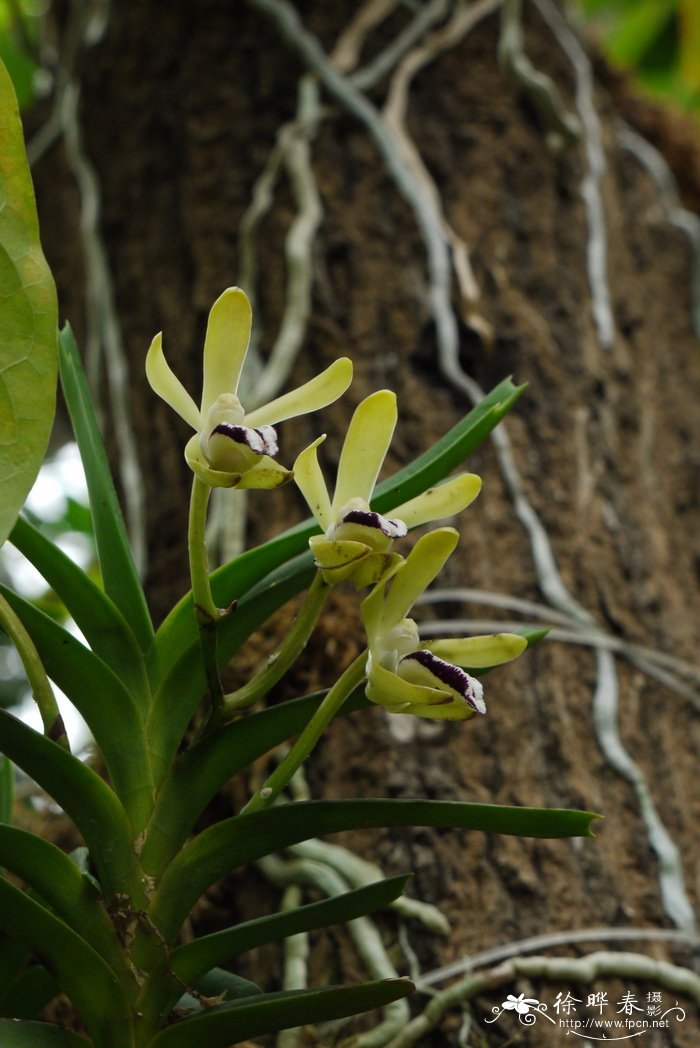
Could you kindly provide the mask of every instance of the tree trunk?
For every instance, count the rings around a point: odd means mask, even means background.
[[[200,350],[208,308],[224,286],[242,282],[255,300],[259,352],[264,359],[280,329],[290,280],[312,280],[312,310],[290,380],[296,385],[344,353],[354,358],[357,375],[349,393],[329,413],[283,427],[282,459],[286,464],[321,426],[328,431],[326,463],[332,469],[351,408],[370,391],[387,385],[398,393],[400,420],[387,472],[424,450],[468,410],[474,398],[510,373],[529,387],[493,441],[467,464],[485,480],[481,497],[458,521],[463,537],[443,585],[508,596],[502,608],[473,593],[425,606],[425,618],[533,621],[514,600],[547,605],[536,621],[555,625],[555,636],[485,681],[489,715],[464,725],[434,726],[374,709],[335,724],[307,767],[313,795],[422,796],[592,809],[606,815],[594,841],[547,842],[429,831],[348,835],[342,842],[394,873],[414,869],[413,894],[440,907],[453,926],[446,940],[409,924],[408,936],[424,969],[527,936],[574,929],[662,928],[692,931],[698,898],[698,679],[669,657],[698,664],[700,502],[698,498],[700,366],[694,329],[693,247],[654,178],[659,158],[622,121],[625,115],[669,141],[665,120],[642,103],[587,79],[590,69],[583,47],[547,0],[526,5],[525,54],[555,82],[564,109],[583,123],[579,138],[557,151],[537,97],[498,65],[499,5],[480,2],[467,10],[483,15],[433,47],[444,17],[411,46],[434,48],[408,87],[405,122],[380,117],[387,96],[397,101],[396,65],[365,92],[351,86],[348,51],[327,58],[359,9],[355,3],[297,4],[302,24],[284,33],[258,2],[237,5],[215,0],[175,5],[143,0],[115,6],[100,41],[81,41],[72,78],[80,84],[80,143],[61,137],[35,164],[47,253],[55,266],[67,317],[85,341],[83,271],[89,268],[77,230],[86,189],[75,192],[75,174],[93,164],[102,205],[95,230],[105,249],[125,358],[136,461],[147,493],[148,589],[158,617],[187,588],[185,545],[188,472],[181,455],[186,428],[149,390],[142,371],[146,347],[160,328],[173,369],[193,392],[200,388]],[[312,34],[326,54],[302,128],[292,129],[272,201],[255,237],[256,283],[241,247],[241,222],[282,127],[294,118],[307,60],[298,48]],[[335,595],[332,616],[313,645],[301,685],[329,685],[334,668],[361,645],[354,591]],[[299,496],[285,488],[250,495],[248,541],[266,537],[305,515]],[[363,69],[424,10],[387,2],[388,16],[369,31],[357,67]],[[341,934],[320,943],[311,960],[317,979],[362,972]],[[530,1035],[510,1015],[484,1028],[495,1043],[560,1044],[563,1034],[541,1021]],[[310,223],[315,189],[323,215],[305,253],[284,259],[301,200]],[[507,988],[551,1003],[559,990],[583,999],[592,987],[534,978]],[[647,1045],[697,1044],[697,1018],[691,1013],[683,1026],[647,1034]],[[637,942],[623,947],[689,965],[688,946]],[[260,906],[250,885],[230,904],[227,886],[214,893],[218,907]],[[454,270],[442,279],[439,262],[461,257],[474,267],[461,286]],[[457,1043],[455,1012],[423,1044]],[[502,997],[500,988],[474,1000],[479,1022]],[[108,410],[116,466],[129,460],[116,425]],[[595,984],[617,999],[628,984],[608,978]],[[266,953],[250,969],[274,987]],[[576,949],[583,954],[611,945],[603,937]],[[405,133],[418,152],[407,158]],[[656,987],[639,980],[639,996]],[[104,287],[95,314],[104,316]]]

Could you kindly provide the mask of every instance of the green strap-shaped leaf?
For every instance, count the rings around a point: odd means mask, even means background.
[[[41,1011],[61,990],[55,979],[43,966],[33,965],[18,973],[16,977],[0,993],[0,1015],[22,1020],[34,1019]]]
[[[497,386],[435,445],[412,463],[378,486],[372,505],[379,513],[416,496],[444,478],[481,444],[515,403],[526,387],[515,387],[509,378]],[[314,521],[305,521],[255,549],[246,552],[213,573],[211,582],[214,599],[219,606],[225,607],[244,594],[282,564],[306,549],[310,537],[320,531]],[[184,651],[198,642],[190,593],[183,598],[159,627],[149,658],[154,678],[159,679],[172,661],[172,653]]]
[[[147,731],[155,778],[157,785],[172,764],[186,729],[206,689],[201,653],[197,644],[184,653],[169,670],[154,696],[147,726]],[[224,666],[246,639],[280,607],[307,585],[313,576],[310,558],[304,558],[305,570],[300,573],[294,561],[280,569],[269,587],[259,594],[252,592],[243,599],[234,612],[220,621],[217,634],[217,657],[220,668]]]
[[[115,974],[106,964],[98,953],[54,915],[4,878],[0,876],[0,929],[30,948],[54,976],[75,1005],[91,1035],[103,1048],[121,1048],[130,1041],[128,1000]]]
[[[0,824],[11,824],[13,817],[15,774],[15,770],[11,761],[3,755],[0,755]]]
[[[193,905],[209,886],[240,865],[312,837],[354,829],[405,826],[427,826],[475,830],[521,836],[553,838],[591,835],[591,823],[597,816],[583,811],[518,807],[462,802],[395,799],[297,802],[227,819],[205,830],[182,850],[165,872],[153,900],[151,916],[167,940],[172,941]]]
[[[148,703],[148,687],[144,660],[129,625],[111,600],[93,580],[59,548],[23,517],[19,517],[10,535],[10,541],[40,573],[63,602],[93,650],[120,678],[144,710]]]
[[[75,824],[89,848],[105,898],[110,899],[117,893],[125,893],[138,899],[134,886],[138,881],[130,827],[125,812],[112,790],[85,764],[58,745],[27,726],[6,711],[0,709],[0,750],[37,783],[62,807]]]
[[[175,975],[188,985],[211,968],[255,947],[293,935],[347,922],[385,907],[401,895],[411,875],[403,875],[377,882],[329,899],[248,921],[235,927],[204,936],[176,949],[171,955],[171,967]]]
[[[86,476],[96,545],[105,591],[129,623],[141,650],[146,651],[153,637],[153,629],[145,597],[134,562],[124,523],[77,347],[70,327],[66,325],[59,335],[59,355],[61,383]]]
[[[81,1036],[49,1023],[41,1022],[26,1022],[18,1023],[8,1019],[0,1019],[0,1043],[3,1048],[91,1048],[90,1042]]]
[[[158,877],[187,840],[198,817],[224,784],[259,758],[303,729],[327,692],[323,691],[301,698],[287,701],[271,708],[256,712],[213,732],[179,756],[160,790],[156,806],[147,830],[141,856],[142,866],[147,874]],[[342,715],[370,706],[361,687],[349,697],[338,712]]]
[[[91,944],[119,975],[126,976],[128,971],[114,927],[99,899],[91,881],[82,875],[71,859],[56,846],[32,833],[14,827],[0,826],[0,864],[27,883],[50,907],[62,920],[87,942]]]
[[[19,971],[23,969],[30,960],[30,954],[24,945],[0,932],[0,988],[6,987]]]
[[[248,1038],[310,1023],[318,1023],[370,1011],[407,996],[413,992],[415,986],[407,979],[393,979],[350,987],[338,987],[257,995],[221,1008],[215,1008],[170,1026],[155,1037],[151,1048],[192,1048],[196,1044],[208,1048],[227,1048]]]
[[[526,385],[515,386],[509,377],[496,386],[482,401],[433,446],[408,465],[377,486],[372,503],[373,509],[380,513],[415,497],[441,481],[458,466],[463,466],[466,458],[481,445],[515,404],[526,388]]]
[[[22,128],[13,88],[5,67],[0,63],[0,327],[3,335],[0,344],[0,545],[4,542],[35,479],[44,457],[55,412],[57,303],[54,283],[41,249],[33,189],[26,157]]]
[[[131,696],[122,683],[102,660],[45,613],[4,586],[0,586],[0,591],[8,601],[31,636],[48,675],[65,693],[85,719],[103,755],[115,790],[131,819],[136,834],[142,830],[151,811],[153,785],[141,714]]]

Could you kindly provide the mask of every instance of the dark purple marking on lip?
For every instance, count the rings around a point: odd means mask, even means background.
[[[398,538],[407,535],[407,527],[402,520],[392,520],[385,518],[378,513],[370,510],[350,510],[342,519],[340,523],[353,523],[381,530],[384,535],[389,538]]]
[[[412,660],[417,662],[431,672],[436,678],[461,695],[465,700],[476,712],[485,713],[485,704],[474,688],[474,680],[462,669],[440,658],[428,650],[419,650],[405,656],[401,661]]]
[[[225,422],[221,422],[214,428],[211,435],[218,434],[226,436],[237,443],[246,445],[253,452],[260,455],[267,455],[272,457],[278,453],[277,435],[275,429],[271,426],[264,426],[257,428],[253,428]]]

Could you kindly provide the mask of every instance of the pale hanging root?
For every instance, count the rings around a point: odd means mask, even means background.
[[[688,969],[650,958],[640,954],[600,951],[583,958],[557,958],[539,957],[519,958],[507,961],[497,967],[478,973],[469,974],[432,999],[422,1014],[407,1024],[403,1031],[388,1044],[388,1048],[411,1048],[436,1027],[450,1008],[459,1007],[483,993],[491,993],[511,984],[519,978],[557,982],[589,984],[602,977],[621,977],[654,985],[686,996],[700,1005],[700,977]]]
[[[86,323],[87,335],[85,353],[87,376],[95,401],[98,405],[101,372],[104,365],[118,456],[118,467],[125,507],[126,521],[137,570],[142,577],[147,567],[147,545],[144,488],[131,412],[129,368],[117,314],[108,256],[101,233],[101,199],[98,176],[83,146],[78,110],[80,87],[74,76],[75,62],[81,47],[97,43],[106,26],[104,12],[98,4],[92,12],[81,3],[72,3],[61,62],[56,72],[54,104],[50,118],[27,146],[30,163],[35,164],[58,137],[63,137],[67,162],[77,183],[80,199],[80,230],[87,277],[86,296]]]
[[[493,329],[481,314],[480,291],[471,265],[467,243],[445,218],[438,189],[411,137],[408,133],[405,121],[410,87],[416,74],[445,51],[457,45],[483,18],[497,10],[503,0],[480,0],[475,5],[459,7],[445,26],[431,34],[429,38],[405,57],[392,77],[382,116],[385,125],[403,162],[424,194],[429,199],[435,222],[450,250],[452,263],[460,295],[461,313],[465,322],[489,345],[493,342]]]
[[[619,121],[616,127],[616,136],[620,146],[632,154],[651,176],[658,187],[661,202],[668,221],[687,236],[693,253],[693,262],[691,284],[693,327],[696,335],[700,339],[700,217],[682,206],[679,196],[676,181],[664,157],[655,147],[623,121]]]
[[[552,78],[536,69],[526,54],[524,48],[522,21],[522,0],[503,0],[498,55],[501,66],[526,93],[531,100],[549,133],[547,137],[548,145],[555,151],[560,151],[580,138],[582,128],[577,118],[567,110],[560,93]]]
[[[459,602],[483,604],[518,612],[534,617],[539,620],[538,625],[550,628],[549,639],[600,647],[622,655],[635,665],[643,664],[660,672],[669,671],[667,682],[673,680],[672,689],[689,698],[694,705],[700,704],[700,691],[685,688],[680,678],[688,678],[700,686],[700,667],[656,649],[628,642],[621,638],[610,635],[600,626],[591,627],[586,624],[573,621],[570,617],[552,610],[546,605],[513,597],[508,595],[461,587],[431,589],[418,598],[417,604],[428,604],[446,602]],[[453,618],[438,625],[432,622],[425,624],[426,633],[439,635],[439,630],[452,626],[454,632],[466,627],[464,619],[458,627]],[[529,623],[516,623],[518,629],[527,629]],[[559,630],[551,628],[553,623],[565,628]]]
[[[576,87],[576,106],[582,130],[586,167],[580,189],[586,212],[588,225],[587,266],[593,317],[599,345],[605,351],[610,350],[614,344],[615,328],[607,270],[607,235],[605,211],[601,188],[606,169],[606,163],[600,123],[595,106],[593,69],[590,62],[576,35],[552,0],[534,0],[535,5],[573,68]]]
[[[308,933],[298,933],[284,939],[284,975],[282,989],[286,991],[307,989],[308,985],[308,962],[310,951]],[[285,911],[297,908],[303,903],[303,894],[299,886],[292,883],[285,889],[280,910]],[[276,1048],[296,1048],[301,1030],[297,1027],[283,1030],[277,1035]]]
[[[461,975],[474,972],[478,969],[492,966],[506,960],[536,951],[570,946],[581,943],[634,942],[664,943],[690,947],[696,950],[700,947],[700,936],[668,929],[630,927],[608,928],[600,927],[585,929],[571,929],[546,933],[509,943],[503,946],[494,947],[473,955],[463,957],[439,968],[422,973],[418,978],[422,989]]]
[[[298,859],[287,861],[273,855],[260,860],[258,864],[267,878],[278,886],[286,886],[292,884],[309,886],[321,891],[330,898],[348,891],[349,884],[340,874],[323,863],[312,860]],[[397,973],[386,952],[376,925],[366,916],[348,922],[347,927],[363,965],[369,976],[374,979],[397,978]],[[387,1005],[383,1010],[384,1020],[378,1027],[358,1039],[354,1048],[379,1048],[405,1027],[409,1020],[410,1014],[408,1001],[400,1000]]]
[[[398,0],[368,0],[353,17],[341,34],[330,56],[330,61],[339,72],[347,74],[356,68],[360,60],[361,52],[367,37],[372,30],[389,16],[398,6]]]

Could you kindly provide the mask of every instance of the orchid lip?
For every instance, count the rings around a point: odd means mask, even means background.
[[[353,509],[344,515],[339,523],[352,523],[378,529],[387,537],[392,539],[402,537],[407,534],[407,527],[403,521],[396,519],[390,520],[371,510]]]
[[[279,452],[275,428],[269,425],[264,425],[257,428],[247,427],[243,425],[221,422],[214,427],[210,436],[217,434],[225,436],[237,443],[245,445],[255,454],[273,457]]]
[[[419,650],[402,657],[401,662],[412,660],[417,662],[425,668],[444,684],[461,695],[464,699],[476,712],[485,713],[486,709],[482,696],[483,690],[480,682],[471,677],[462,669],[440,658],[428,650]]]

